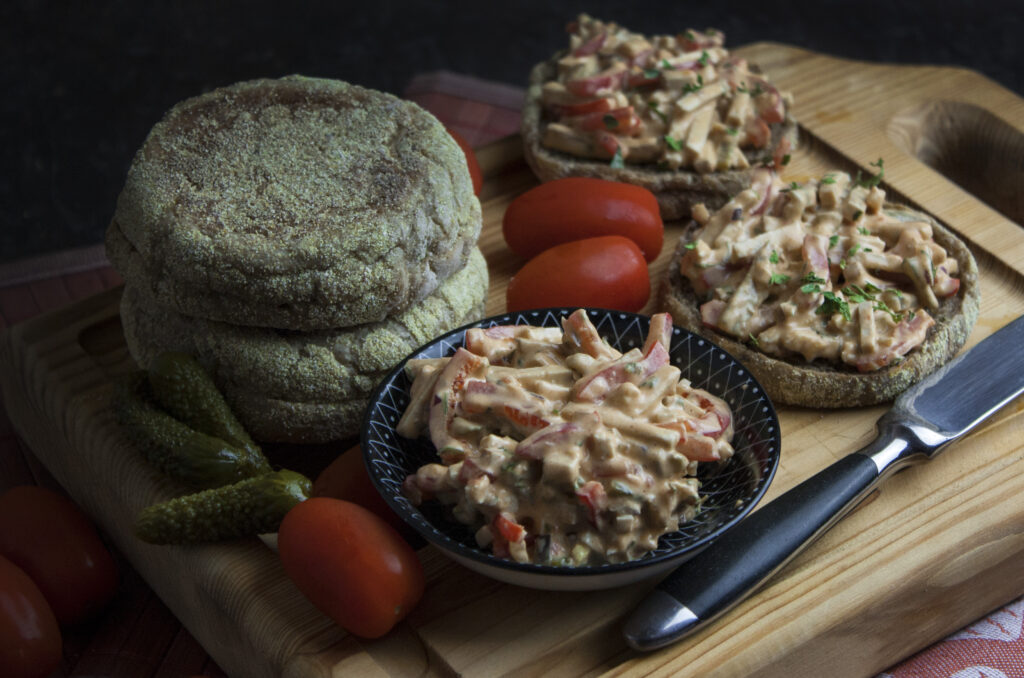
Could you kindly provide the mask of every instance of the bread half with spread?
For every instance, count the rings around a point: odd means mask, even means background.
[[[796,124],[791,114],[791,96],[780,92],[757,67],[725,50],[723,33],[710,29],[705,32],[688,30],[680,34],[647,37],[582,14],[570,27],[570,47],[532,69],[523,113],[522,130],[525,159],[543,182],[573,175],[602,178],[642,185],[657,195],[663,219],[689,217],[691,206],[701,203],[714,210],[750,184],[754,166],[778,164],[796,143]]]
[[[888,401],[951,358],[962,347],[975,322],[980,302],[977,265],[965,243],[925,213],[887,202],[880,184],[882,160],[877,174],[864,180],[836,170],[802,184],[782,182],[774,173],[762,169],[752,184],[715,212],[697,205],[690,234],[681,238],[658,290],[658,308],[669,311],[677,323],[698,332],[732,353],[750,369],[776,403],[822,408],[865,406]]]

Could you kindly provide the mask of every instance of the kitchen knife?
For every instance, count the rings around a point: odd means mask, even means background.
[[[1024,391],[1024,319],[1023,315],[904,392],[877,422],[877,437],[861,450],[853,452],[760,508],[664,579],[627,619],[623,631],[628,644],[637,650],[652,650],[672,643],[701,628],[745,598],[854,507],[888,475],[911,464],[932,458]]]

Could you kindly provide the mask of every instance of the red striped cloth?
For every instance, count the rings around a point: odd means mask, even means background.
[[[1023,596],[881,674],[878,678],[1024,678],[1024,636],[1021,631],[1024,614]],[[121,278],[107,265],[101,245],[0,265],[0,329],[120,284]],[[405,95],[436,115],[443,123],[460,133],[475,147],[518,132],[523,89],[444,71],[418,76],[408,85]],[[17,449],[17,438],[6,415],[0,411],[0,460],[15,458],[7,453]],[[0,489],[15,483],[28,472],[22,468],[8,468],[0,463]],[[31,482],[30,477],[19,482]]]

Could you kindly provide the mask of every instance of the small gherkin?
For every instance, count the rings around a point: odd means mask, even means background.
[[[268,462],[257,446],[254,451],[232,445],[222,439],[194,429],[158,407],[152,400],[146,373],[138,371],[121,380],[116,386],[114,398],[115,417],[149,462],[165,474],[194,488],[218,487],[272,471]]]
[[[170,414],[196,431],[221,439],[233,446],[244,450],[251,456],[260,455],[261,451],[232,411],[210,375],[194,357],[186,353],[169,351],[159,354],[148,369],[148,379],[151,391],[157,403]]]
[[[308,498],[312,491],[312,482],[302,474],[286,469],[238,482],[232,485],[210,489],[177,498],[145,508],[138,516],[135,528],[137,536],[144,541],[154,544],[195,544],[213,542],[276,531],[286,513],[298,503]]]

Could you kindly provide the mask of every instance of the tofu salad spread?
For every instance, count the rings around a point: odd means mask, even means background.
[[[626,562],[655,549],[660,535],[673,531],[696,514],[702,501],[696,474],[698,463],[724,460],[732,456],[732,413],[725,402],[685,380],[668,357],[673,322],[668,314],[653,315],[645,345],[621,353],[605,343],[582,308],[562,320],[562,327],[502,326],[467,331],[465,342],[450,358],[408,361],[406,369],[412,381],[410,402],[397,427],[398,434],[413,438],[427,433],[438,451],[439,463],[428,463],[406,478],[402,489],[416,506],[432,497],[451,507],[454,518],[474,529],[478,546],[519,562],[558,566],[579,566]]]
[[[942,298],[958,293],[958,263],[934,240],[932,224],[911,211],[883,209],[886,193],[878,186],[883,173],[882,159],[874,164],[879,173],[864,180],[836,170],[806,182],[785,184],[772,172],[760,169],[752,184],[713,214],[699,204],[692,213],[701,228],[680,261],[680,271],[703,302],[700,308],[702,322],[765,353],[785,359],[821,360],[851,366],[862,372],[875,371],[898,360],[924,341]]]
[[[569,53],[557,60],[557,77],[543,85],[540,99],[548,119],[541,145],[579,157],[611,160],[613,164],[652,164],[668,170],[688,169],[703,173],[750,167],[748,151],[766,149],[771,143],[771,124],[783,122],[792,97],[782,93],[743,59],[732,55],[724,47],[724,33],[713,29],[650,37],[632,33],[614,23],[605,23],[582,14],[571,26]],[[789,150],[780,148],[775,151],[780,156]]]

